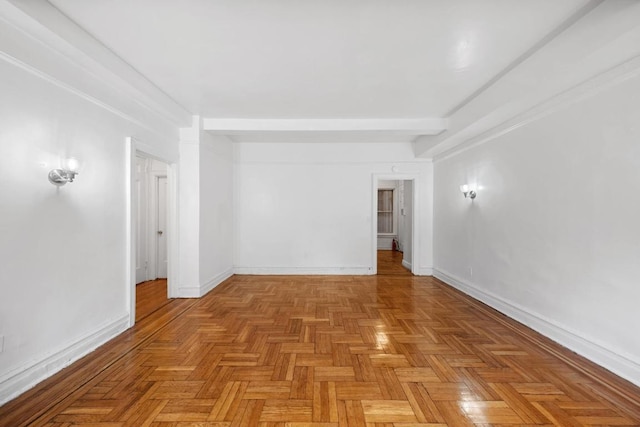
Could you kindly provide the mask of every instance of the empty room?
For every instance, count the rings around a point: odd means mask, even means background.
[[[263,427],[590,426],[640,425],[640,88],[640,2],[631,0],[0,0],[0,169],[9,181],[0,187],[0,427],[39,426]]]

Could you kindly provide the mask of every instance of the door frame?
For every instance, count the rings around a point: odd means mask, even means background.
[[[412,219],[411,223],[412,231],[412,240],[411,245],[412,249],[411,270],[412,274],[418,275],[419,271],[418,265],[420,258],[419,229],[420,205],[419,203],[420,173],[395,173],[391,174],[385,173],[374,173],[372,176],[372,200],[371,255],[372,275],[377,275],[377,199],[379,184],[380,180],[413,181],[412,208]]]
[[[135,185],[135,223],[136,227],[134,237],[137,243],[139,241],[143,244],[135,246],[134,267],[136,270],[136,283],[140,283],[149,280],[149,266],[148,259],[149,245],[148,236],[150,224],[149,223],[149,195],[148,168],[149,160],[146,156],[136,155],[135,163],[136,161],[135,169],[136,173],[133,177]],[[138,261],[138,250],[143,250],[144,259]],[[138,162],[142,168],[142,173],[138,174]],[[139,273],[138,269],[143,269]]]
[[[136,156],[139,155],[146,158],[159,160],[168,165],[166,174],[167,180],[167,258],[167,288],[168,298],[175,298],[178,294],[178,259],[179,251],[178,244],[179,240],[178,231],[178,210],[177,203],[178,199],[177,188],[177,164],[161,157],[156,156],[144,150],[141,143],[132,137],[125,138],[126,182],[126,255],[125,266],[127,278],[127,301],[129,308],[129,328],[135,324],[136,298],[136,279],[135,274],[136,238],[137,226],[136,222],[137,212],[136,177]]]

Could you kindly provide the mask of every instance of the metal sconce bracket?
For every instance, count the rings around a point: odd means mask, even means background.
[[[61,169],[54,169],[49,172],[48,177],[50,183],[57,186],[62,186],[69,182],[73,182],[77,172]]]
[[[477,195],[476,191],[470,188],[469,185],[465,184],[460,186],[460,190],[463,194],[465,198],[468,198],[475,199],[476,195]]]
[[[79,166],[79,162],[74,158],[69,158],[63,161],[63,167],[51,170],[48,175],[48,179],[50,183],[56,186],[62,186],[69,182],[73,182],[75,178],[78,173]]]

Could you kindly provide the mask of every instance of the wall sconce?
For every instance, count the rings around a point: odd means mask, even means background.
[[[57,186],[62,186],[69,182],[73,182],[75,177],[78,173],[79,167],[80,166],[78,160],[74,158],[68,158],[62,162],[62,168],[58,169],[54,169],[49,172],[48,177],[50,183]]]
[[[469,198],[473,199],[476,197],[476,193],[475,189],[472,189],[469,185],[465,184],[460,186],[460,190],[463,194],[465,198]]]

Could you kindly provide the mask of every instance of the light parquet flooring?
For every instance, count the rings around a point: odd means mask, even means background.
[[[413,426],[569,426],[640,425],[640,390],[431,277],[364,276],[234,276],[200,300],[174,300],[147,316],[132,329],[28,393],[0,408],[0,426],[144,426],[161,427],[202,426],[327,427],[331,426],[406,427]]]

